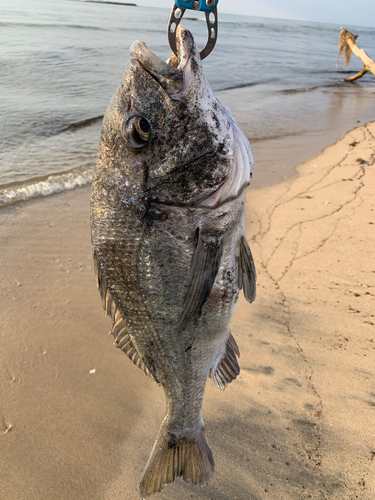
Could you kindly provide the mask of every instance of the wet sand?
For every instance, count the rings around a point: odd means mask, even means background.
[[[357,129],[298,168],[298,174],[284,183],[249,191],[246,230],[258,270],[258,299],[251,307],[242,298],[231,329],[241,349],[241,376],[222,393],[208,382],[203,411],[209,440],[216,460],[216,474],[209,488],[187,486],[180,480],[153,498],[171,499],[250,500],[355,499],[370,500],[375,498],[375,320],[374,316],[375,274],[375,218],[374,187],[375,123]],[[42,199],[1,208],[0,263],[1,267],[0,436],[0,500],[138,500],[138,480],[148,457],[164,413],[164,392],[112,345],[109,319],[104,319],[92,267],[89,225],[89,188],[85,188]]]

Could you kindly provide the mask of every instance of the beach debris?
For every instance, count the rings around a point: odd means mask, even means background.
[[[5,434],[9,433],[12,429],[12,425],[10,424],[9,423],[7,427],[4,431],[4,435]]]
[[[12,424],[8,423],[5,418],[4,415],[0,414],[0,429],[2,430],[3,434],[8,434],[12,429]],[[11,382],[13,381],[12,379]]]
[[[202,414],[202,403],[208,375],[217,388],[224,390],[239,374],[239,348],[229,328],[242,288],[247,301],[254,302],[256,295],[256,271],[244,230],[246,189],[251,181],[253,161],[249,143],[226,108],[215,97],[205,77],[200,56],[191,33],[179,25],[177,31],[178,63],[177,68],[162,61],[140,42],[135,42],[130,49],[131,58],[118,88],[105,114],[91,197],[91,221],[93,254],[98,286],[106,314],[111,317],[114,342],[138,367],[163,387],[167,402],[167,411],[140,483],[140,495],[142,499],[162,490],[163,486],[181,476],[188,483],[207,485],[214,471],[214,459],[207,440]]]
[[[356,41],[359,35],[354,35],[348,31],[343,27],[341,30],[339,44],[339,52],[336,66],[336,70],[338,68],[339,60],[345,49],[345,68],[347,71],[351,56],[352,51],[363,62],[364,66],[363,70],[356,74],[352,76],[345,79],[345,81],[352,82],[360,78],[365,74],[370,71],[375,75],[375,63],[368,55],[364,50],[359,48],[356,44]]]
[[[90,374],[95,374],[96,373],[96,369],[91,369],[90,372]]]

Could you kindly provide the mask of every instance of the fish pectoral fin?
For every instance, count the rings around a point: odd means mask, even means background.
[[[218,364],[214,370],[210,369],[210,376],[215,386],[221,390],[224,391],[227,386],[231,382],[236,379],[240,372],[240,368],[237,360],[237,356],[240,357],[240,354],[238,346],[234,338],[230,332],[230,334],[226,348],[226,352],[224,356]]]
[[[242,236],[240,246],[240,255],[238,265],[238,285],[240,290],[243,288],[245,299],[250,303],[254,302],[256,298],[257,288],[256,284],[257,276],[254,262],[252,254],[249,245],[245,236]]]
[[[188,483],[207,486],[213,474],[215,465],[212,452],[207,441],[205,428],[203,427],[192,435],[181,438],[174,434],[168,432],[166,421],[164,421],[161,427],[149,459],[143,472],[140,483],[140,496],[142,500],[151,495],[162,490],[163,485],[171,483],[178,477],[183,477],[184,481]]]
[[[199,228],[198,244],[193,257],[186,293],[178,323],[178,334],[182,333],[189,323],[195,318],[200,316],[202,308],[210,295],[219,267],[223,249],[222,243],[222,239],[206,234]]]
[[[125,353],[132,362],[137,366],[147,375],[153,378],[151,373],[142,359],[129,334],[120,312],[107,287],[107,283],[102,277],[97,259],[94,252],[94,264],[97,281],[97,285],[101,296],[104,310],[106,316],[110,316],[112,321],[112,328],[110,332],[114,337],[114,344]]]

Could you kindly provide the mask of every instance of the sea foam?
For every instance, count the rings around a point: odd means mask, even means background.
[[[92,181],[93,168],[78,171],[73,171],[59,174],[51,175],[44,179],[32,181],[19,185],[8,186],[0,187],[0,205],[7,205],[19,201],[26,200],[38,197],[48,196],[52,194],[58,193],[87,185]]]

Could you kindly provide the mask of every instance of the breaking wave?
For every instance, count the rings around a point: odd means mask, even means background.
[[[34,198],[47,196],[76,188],[86,186],[92,182],[93,168],[87,168],[80,171],[77,170],[58,174],[52,174],[45,178],[32,180],[23,184],[11,185],[0,187],[0,206],[11,204],[20,201],[28,200]]]
[[[106,31],[106,28],[102,28],[98,26],[82,25],[76,24],[54,23],[49,23],[27,22],[16,22],[8,21],[6,22],[0,22],[0,27],[16,27],[14,28],[21,27],[37,28],[50,29],[48,28],[57,29],[61,28],[70,29],[78,29],[89,30],[102,31]]]
[[[66,126],[57,132],[55,133],[57,134],[68,131],[73,131],[86,127],[90,126],[94,124],[99,123],[103,120],[103,115],[99,115],[99,116],[86,119],[76,122],[74,122]]]

